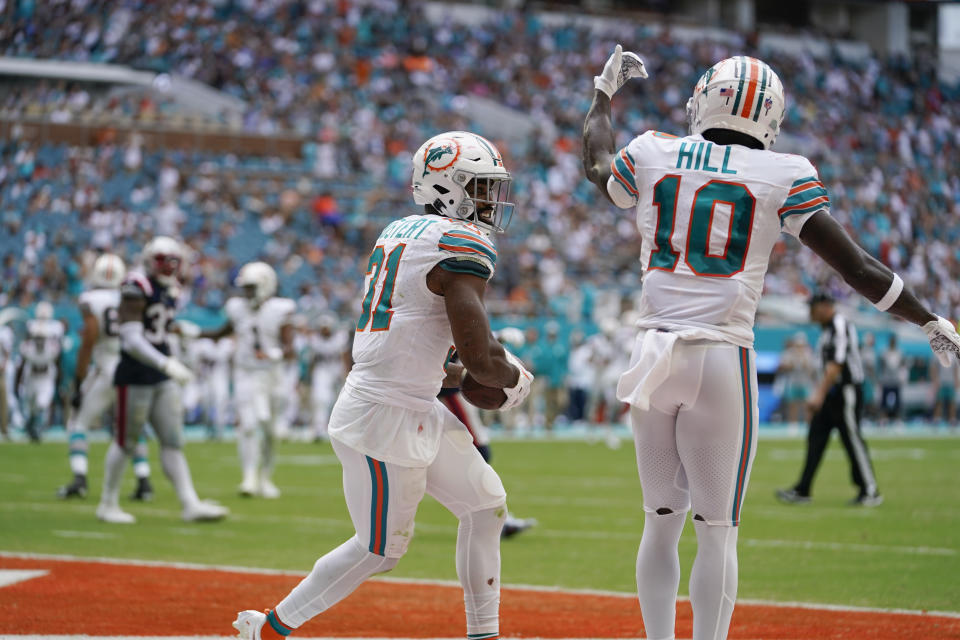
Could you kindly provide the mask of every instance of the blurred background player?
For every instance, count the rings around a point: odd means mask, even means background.
[[[722,640],[728,633],[738,585],[737,537],[744,497],[756,449],[758,409],[753,327],[771,252],[784,231],[800,239],[875,306],[922,326],[943,365],[960,353],[960,338],[952,324],[928,311],[904,286],[901,278],[854,243],[829,211],[829,198],[812,164],[805,157],[771,152],[785,114],[785,96],[779,77],[765,62],[743,55],[719,61],[701,76],[687,104],[689,134],[683,137],[649,130],[617,150],[611,118],[611,98],[629,78],[648,76],[639,57],[618,45],[594,83],[594,97],[583,130],[583,163],[588,179],[618,208],[635,210],[641,245],[643,281],[636,341],[629,368],[618,381],[617,398],[629,403],[645,512],[644,527],[635,569],[645,631],[650,638],[673,638],[680,573],[678,546],[688,511],[692,511],[698,546],[689,584],[694,640]]]
[[[801,423],[807,421],[807,402],[816,373],[815,358],[805,333],[798,332],[788,340],[779,362],[776,375],[776,385],[780,393],[783,420],[788,423]]]
[[[15,333],[8,323],[13,314],[4,310],[0,319],[0,438],[9,440],[9,430],[10,416],[16,407],[16,395],[12,393],[15,376],[15,355],[14,351]],[[18,309],[9,311],[19,313]]]
[[[274,467],[278,422],[285,405],[279,395],[292,393],[285,383],[284,364],[296,359],[293,344],[295,303],[292,299],[276,297],[277,279],[273,268],[262,262],[253,262],[242,266],[234,282],[244,294],[227,299],[225,307],[227,322],[220,328],[203,332],[202,337],[216,339],[230,335],[234,336],[236,347],[234,358],[234,397],[238,424],[237,440],[242,476],[239,492],[242,496],[280,497],[280,492],[272,480]]]
[[[121,286],[118,315],[121,355],[114,376],[114,383],[117,388],[117,422],[116,431],[107,451],[102,495],[96,513],[99,519],[109,523],[128,524],[136,522],[134,516],[119,509],[118,496],[126,459],[134,452],[135,444],[149,421],[159,442],[161,463],[166,475],[173,485],[182,507],[182,520],[187,521],[220,520],[228,514],[226,507],[198,499],[183,450],[183,410],[181,400],[182,385],[190,381],[194,375],[182,363],[170,356],[168,332],[176,329],[173,319],[179,294],[178,276],[185,253],[179,242],[167,236],[156,236],[144,247],[142,256],[143,272],[130,271]]]
[[[69,447],[69,462],[73,477],[73,481],[57,490],[60,498],[85,497],[87,493],[88,449],[87,432],[102,425],[103,413],[115,404],[116,392],[113,383],[115,370],[120,358],[118,308],[120,300],[119,288],[126,275],[126,268],[121,258],[112,254],[104,254],[97,258],[93,266],[90,278],[91,289],[82,293],[78,300],[83,321],[82,336],[75,369],[74,390],[71,403],[74,410],[67,424]],[[133,459],[134,472],[137,479],[137,487],[133,495],[133,499],[146,500],[153,496],[149,479],[150,468],[147,459],[147,445],[145,436],[141,435],[136,446]]]
[[[42,301],[36,305],[33,319],[27,322],[26,338],[21,342],[19,352],[19,363],[16,376],[15,385],[19,405],[24,415],[26,431],[31,442],[39,442],[43,433],[49,425],[54,397],[59,384],[59,361],[61,353],[64,330],[63,325],[53,318],[54,312],[50,302]]]
[[[200,413],[208,428],[208,438],[218,440],[223,438],[230,415],[230,393],[231,361],[236,347],[232,338],[227,337],[219,340],[204,338],[193,340],[190,346],[191,359],[196,365],[197,379],[193,382],[197,387],[199,398],[198,406]]]
[[[318,317],[314,330],[310,333],[307,348],[310,365],[310,385],[311,427],[313,439],[328,440],[327,429],[331,410],[350,364],[350,337],[347,331],[339,327],[336,316],[325,312]]]
[[[468,638],[497,638],[499,633],[500,565],[499,538],[506,509],[506,494],[497,473],[484,461],[463,424],[436,399],[440,388],[461,383],[467,371],[481,384],[504,389],[506,409],[517,405],[529,392],[532,375],[493,338],[483,301],[488,280],[493,276],[497,253],[487,233],[504,229],[514,206],[508,199],[511,178],[498,151],[484,138],[458,130],[438,135],[425,142],[414,156],[412,178],[415,203],[424,206],[424,213],[395,220],[382,231],[369,258],[352,354],[354,363],[333,410],[328,434],[343,469],[344,496],[357,534],[319,559],[308,576],[270,612],[242,611],[234,623],[242,639],[261,639],[261,629],[286,635],[350,594],[371,575],[391,570],[405,553],[414,532],[416,508],[428,492],[458,518],[456,565],[464,596]],[[453,351],[459,351],[464,367],[448,364]]]

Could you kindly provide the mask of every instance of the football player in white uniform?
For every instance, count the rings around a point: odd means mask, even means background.
[[[70,469],[74,475],[73,481],[57,490],[60,498],[85,497],[87,493],[88,450],[87,435],[89,430],[98,426],[104,412],[115,404],[116,394],[113,384],[113,374],[120,357],[118,314],[117,309],[120,298],[119,288],[126,274],[126,268],[122,259],[114,254],[102,254],[94,263],[90,279],[91,289],[82,293],[78,299],[83,324],[75,374],[75,389],[71,402],[74,411],[67,425]],[[147,446],[145,437],[141,436],[134,453],[133,463],[137,484],[133,499],[146,500],[153,495],[149,480],[150,469],[147,460]]]
[[[720,61],[702,75],[688,103],[690,134],[681,137],[654,131],[643,132],[618,151],[611,121],[611,97],[630,77],[647,77],[641,59],[618,46],[595,81],[594,100],[583,129],[584,166],[589,180],[618,207],[634,210],[642,242],[640,260],[644,275],[636,340],[629,368],[618,381],[617,397],[629,404],[646,519],[636,565],[639,596],[647,638],[673,638],[680,569],[677,547],[688,510],[692,510],[698,545],[689,585],[695,640],[726,638],[737,592],[737,529],[756,446],[758,414],[753,324],[771,251],[781,232],[792,234],[837,270],[851,287],[879,307],[923,327],[938,358],[945,364],[958,353],[960,338],[951,323],[929,312],[903,285],[902,279],[861,249],[830,214],[828,195],[812,164],[802,156],[771,152],[786,110],[782,84],[773,69],[758,59],[740,56]]]
[[[42,433],[48,425],[55,390],[59,387],[59,362],[64,334],[63,324],[53,318],[54,312],[50,302],[42,301],[35,306],[34,319],[27,322],[27,335],[20,345],[20,360],[17,372],[15,386],[21,408],[25,415],[25,429],[31,441],[39,443]]]
[[[234,342],[230,337],[215,341],[207,338],[192,341],[191,348],[192,358],[197,367],[198,375],[197,381],[200,395],[200,405],[208,425],[210,439],[219,440],[223,437],[229,416],[231,362],[235,348]]]
[[[371,575],[391,570],[403,555],[414,533],[414,515],[425,493],[432,495],[460,519],[455,566],[464,590],[468,638],[498,638],[500,577],[499,537],[506,509],[506,494],[497,473],[482,459],[468,431],[436,398],[441,386],[457,386],[467,370],[481,384],[504,389],[507,408],[517,405],[529,392],[532,375],[493,338],[482,299],[487,281],[493,274],[497,253],[486,232],[502,230],[504,213],[513,213],[507,200],[511,178],[493,144],[469,132],[448,132],[428,140],[414,155],[412,182],[415,202],[425,207],[424,213],[396,220],[382,231],[369,257],[352,353],[354,364],[333,409],[328,432],[343,469],[344,496],[357,534],[318,560],[310,574],[270,612],[242,611],[234,623],[242,638],[256,639],[285,635],[340,601]],[[454,349],[459,353],[463,366],[448,364]]]
[[[337,326],[337,318],[330,314],[323,314],[317,319],[316,330],[309,336],[308,349],[311,361],[310,388],[311,409],[313,420],[312,427],[314,439],[328,440],[327,429],[331,410],[349,364],[350,337],[347,331]]]
[[[10,414],[15,407],[15,398],[11,398],[12,385],[15,374],[14,360],[15,356],[14,352],[15,334],[11,327],[7,325],[4,319],[0,319],[0,379],[3,383],[0,383],[0,438],[9,439],[8,425]]]
[[[221,328],[203,332],[202,337],[217,339],[233,334],[236,344],[234,359],[234,393],[238,423],[237,441],[243,479],[239,488],[240,495],[276,498],[281,494],[272,480],[279,413],[285,405],[280,394],[287,390],[283,383],[283,365],[296,357],[293,346],[295,302],[287,298],[276,297],[277,277],[272,267],[264,262],[251,262],[241,268],[234,283],[244,291],[244,297],[230,297],[225,306],[227,321]]]

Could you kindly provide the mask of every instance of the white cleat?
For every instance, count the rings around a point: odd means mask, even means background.
[[[133,524],[137,521],[133,515],[122,510],[117,506],[112,506],[101,504],[97,506],[96,514],[97,518],[102,521],[113,524]]]
[[[271,499],[276,499],[280,497],[281,492],[271,480],[265,478],[261,480],[258,495],[264,498]]]
[[[207,501],[200,501],[195,504],[185,508],[182,513],[182,519],[187,522],[214,521],[220,520],[224,518],[229,514],[229,508]]]
[[[261,640],[260,631],[266,621],[266,614],[253,610],[246,610],[238,613],[238,618],[231,624],[238,632],[238,637],[244,640]]]
[[[258,489],[256,481],[254,478],[245,478],[238,488],[238,492],[241,496],[248,497],[252,497],[256,495]]]

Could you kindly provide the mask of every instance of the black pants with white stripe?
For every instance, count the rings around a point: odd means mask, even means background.
[[[829,391],[821,409],[812,416],[808,434],[806,459],[801,479],[794,489],[801,495],[808,496],[817,470],[821,461],[833,428],[838,430],[850,463],[852,480],[859,488],[860,496],[872,496],[877,494],[877,485],[867,446],[860,433],[860,424],[863,408],[862,385],[856,384],[836,385]]]

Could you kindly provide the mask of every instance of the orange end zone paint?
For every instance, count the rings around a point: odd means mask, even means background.
[[[171,635],[232,635],[231,624],[238,610],[271,608],[301,579],[297,576],[75,561],[0,557],[1,569],[44,569],[50,574],[0,588],[0,634]],[[294,635],[346,637],[454,637],[465,633],[462,593],[458,587],[371,581],[343,602],[300,628]],[[730,639],[763,638],[767,640],[853,638],[860,640],[960,639],[960,618],[934,616],[739,604],[733,618]],[[503,588],[501,610],[501,638],[642,637],[642,622],[635,598]],[[692,630],[689,603],[679,603],[677,637],[690,637]]]

